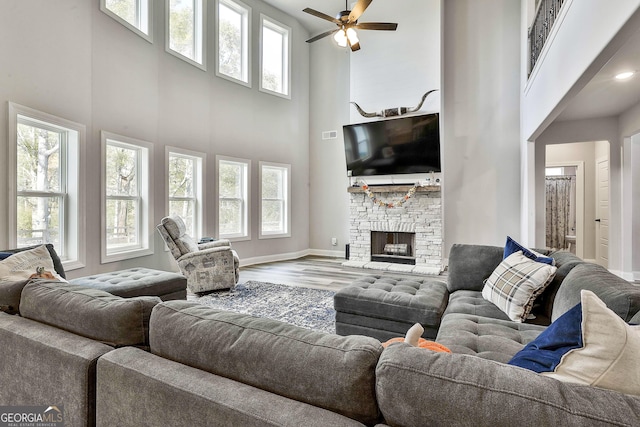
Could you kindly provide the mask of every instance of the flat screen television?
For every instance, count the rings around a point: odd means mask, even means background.
[[[441,172],[440,151],[439,120],[439,113],[411,116],[343,126],[347,171],[353,176],[408,174],[436,172]]]

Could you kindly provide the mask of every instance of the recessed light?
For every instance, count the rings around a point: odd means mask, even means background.
[[[627,72],[623,72],[616,75],[615,78],[618,80],[625,80],[633,76],[636,73],[633,71],[629,71]]]

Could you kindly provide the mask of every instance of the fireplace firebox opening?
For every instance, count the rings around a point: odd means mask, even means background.
[[[371,261],[385,262],[403,264],[415,265],[416,261],[414,250],[415,244],[415,233],[407,232],[395,232],[371,231]]]

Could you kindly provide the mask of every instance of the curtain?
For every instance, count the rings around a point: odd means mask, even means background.
[[[556,249],[563,249],[567,247],[565,235],[575,235],[575,207],[572,202],[572,189],[575,194],[575,180],[568,176],[553,176],[545,178],[546,203],[546,247]]]

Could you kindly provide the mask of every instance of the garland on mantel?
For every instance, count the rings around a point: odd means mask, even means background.
[[[381,207],[392,208],[396,207],[400,207],[412,197],[415,193],[420,185],[416,183],[402,198],[392,201],[383,200],[375,196],[375,194],[370,190],[368,185],[361,179],[362,188],[367,196],[372,200],[373,204]]]

